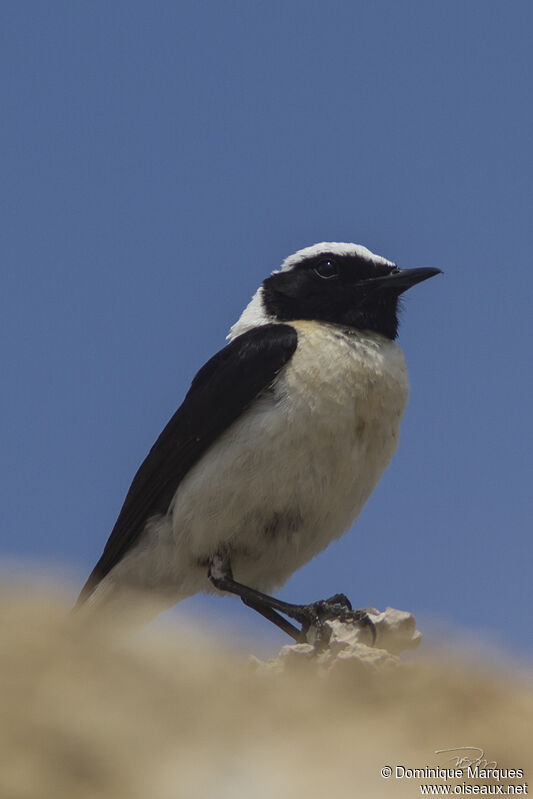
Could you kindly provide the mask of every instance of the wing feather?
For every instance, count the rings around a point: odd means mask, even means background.
[[[297,331],[288,324],[270,324],[255,328],[239,336],[209,360],[198,372],[182,404],[163,430],[135,475],[116,522],[100,558],[80,593],[77,604],[81,604],[94,590],[96,586],[137,542],[149,518],[166,512],[181,480],[216,440],[241,414],[260,393],[270,385],[278,373],[293,355],[297,344]]]

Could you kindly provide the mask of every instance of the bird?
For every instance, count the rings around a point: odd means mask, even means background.
[[[397,449],[400,424],[408,400],[409,386],[404,355],[397,342],[400,298],[409,288],[442,272],[434,267],[407,269],[355,243],[323,242],[302,249],[289,256],[262,283],[228,334],[228,343],[199,369],[183,402],[163,430],[136,473],[101,556],[82,589],[75,608],[89,614],[111,612],[136,627],[146,623],[181,600],[199,592],[234,594],[297,641],[304,640],[310,625],[326,618],[346,618],[372,625],[364,609],[353,611],[350,600],[343,594],[305,604],[286,603],[271,595],[298,569],[351,528]]]

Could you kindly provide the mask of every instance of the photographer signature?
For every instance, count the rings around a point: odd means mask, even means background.
[[[484,768],[497,768],[497,761],[486,761],[484,750],[482,748],[471,746],[464,746],[462,747],[457,747],[435,750],[435,754],[448,753],[455,753],[448,759],[454,760],[457,768],[468,766]]]

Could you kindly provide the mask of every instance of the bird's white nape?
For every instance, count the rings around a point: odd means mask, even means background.
[[[232,340],[254,327],[270,323],[274,321],[266,312],[263,301],[263,288],[261,285],[253,296],[248,305],[246,306],[238,320],[233,324],[226,338],[231,341]]]
[[[316,257],[323,253],[342,256],[358,256],[382,265],[394,266],[394,263],[374,253],[363,245],[344,242],[321,242],[299,250],[285,259],[279,268],[271,273],[289,271],[306,259]],[[230,341],[254,327],[276,321],[265,311],[263,299],[263,290],[262,285],[255,293],[237,321],[231,327],[227,337]]]

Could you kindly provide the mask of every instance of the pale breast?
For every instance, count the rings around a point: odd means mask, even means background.
[[[286,392],[288,413],[294,420],[303,419],[308,439],[307,449],[314,468],[321,472],[322,483],[328,484],[329,497],[323,505],[336,508],[337,519],[333,526],[346,528],[359,513],[398,445],[399,426],[407,401],[409,389],[404,356],[400,348],[393,342],[376,334],[367,334],[330,325],[296,321],[294,325],[298,332],[298,348],[279,385],[279,392]]]
[[[318,422],[337,424],[331,417],[334,411],[355,421],[358,428],[362,419],[387,427],[389,423],[396,426],[405,409],[409,389],[405,361],[402,350],[397,344],[376,333],[366,333],[329,324],[301,321],[292,323],[298,333],[298,346],[288,368],[284,370],[279,383],[280,392],[285,385],[292,398],[301,402],[304,407],[311,402]]]
[[[186,476],[175,497],[172,526],[178,549],[201,561],[221,545],[228,544],[234,552],[234,570],[238,580],[263,588],[283,583],[293,571],[347,530],[363,506],[397,447],[399,423],[407,401],[408,385],[403,355],[399,347],[382,336],[346,331],[337,326],[303,321],[292,323],[298,333],[298,345],[295,353],[274,384],[210,449],[207,456]]]

